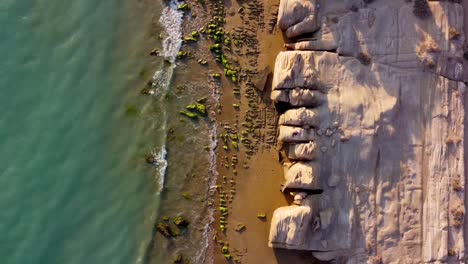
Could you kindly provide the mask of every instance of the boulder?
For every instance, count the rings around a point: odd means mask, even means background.
[[[313,209],[319,212],[321,229],[285,228],[284,223],[302,223],[314,226],[314,217],[307,218],[307,223],[301,218],[303,205],[280,210],[275,220],[270,233],[270,246],[313,251],[316,257],[327,260],[336,259],[348,263],[371,263],[376,260],[382,263],[462,263],[465,259],[465,213],[454,208],[465,208],[465,194],[464,132],[465,62],[461,59],[463,50],[463,7],[452,1],[428,1],[432,15],[423,20],[413,16],[412,5],[402,1],[383,1],[352,11],[330,9],[338,1],[323,1],[323,17],[339,14],[327,32],[317,32],[318,39],[298,44],[293,47],[327,48],[332,52],[301,50],[281,52],[276,58],[272,97],[291,101],[290,92],[296,88],[322,92],[325,100],[320,107],[320,127],[325,128],[336,122],[340,124],[339,131],[330,137],[322,136],[319,128],[320,144],[328,150],[320,154],[320,171],[313,165],[296,169],[295,164],[286,171],[285,178],[288,174],[306,176],[324,190]],[[305,143],[294,140],[290,126],[280,125],[280,137],[292,143]],[[461,33],[457,38],[449,37],[454,30]],[[328,87],[325,92],[317,86]],[[333,209],[330,217],[329,208]]]
[[[271,98],[275,102],[284,102],[289,104],[294,107],[315,107],[319,106],[325,102],[326,96],[322,93],[318,91],[306,89],[297,88],[290,90],[276,90],[272,91]]]
[[[299,160],[310,161],[316,159],[317,151],[317,147],[315,143],[311,141],[311,142],[307,143],[289,144],[288,149],[288,153],[287,155],[289,159],[294,160]]]
[[[306,236],[313,227],[311,224],[313,217],[312,196],[308,196],[302,203],[300,206],[296,205],[287,206],[276,209],[272,216],[268,243],[270,247],[283,248],[299,248],[304,247],[307,240]]]
[[[319,174],[318,163],[316,162],[298,162],[289,167],[285,167],[285,181],[283,185],[283,191],[288,188],[293,189],[312,190],[316,190],[320,189],[320,184],[318,178]]]
[[[305,126],[317,127],[319,124],[320,118],[319,120],[319,115],[317,110],[310,109],[304,107],[288,110],[279,117],[278,125],[299,126]]]
[[[287,126],[282,126],[279,126],[279,133],[278,140],[282,142],[307,142],[315,140],[315,133],[313,128],[306,128]]]

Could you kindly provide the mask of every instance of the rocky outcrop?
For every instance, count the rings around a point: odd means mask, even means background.
[[[288,48],[296,50],[335,51],[342,56],[351,56],[357,58],[368,55],[373,61],[398,67],[410,68],[423,66],[440,75],[456,81],[468,81],[468,64],[462,59],[465,36],[460,32],[463,32],[463,9],[461,5],[448,2],[431,3],[432,18],[423,21],[413,15],[413,6],[408,4],[393,6],[380,5],[373,8],[365,8],[339,15],[322,16],[321,29],[312,40],[308,40],[285,44]],[[314,33],[315,28],[304,33]]]
[[[316,14],[316,0],[291,0],[289,1],[281,1],[280,3],[278,15],[278,25],[280,29],[285,30],[286,36],[289,38],[295,37],[311,31],[314,31],[318,29]]]
[[[308,143],[289,144],[288,148],[288,152],[287,155],[289,159],[294,160],[301,160],[310,161],[315,159],[317,155],[317,146],[312,140]]]
[[[313,141],[315,138],[315,133],[314,129],[310,128],[295,127],[289,126],[280,126],[279,129],[279,135],[278,137],[279,141],[284,142],[306,142]]]
[[[317,127],[319,124],[319,118],[318,111],[313,111],[315,110],[304,108],[306,107],[302,107],[300,108],[287,110],[284,114],[282,114],[279,118],[278,124],[280,125],[299,126],[304,126]]]
[[[273,247],[279,247],[283,248],[294,249],[304,244],[307,239],[306,235],[312,228],[311,223],[314,215],[311,197],[307,197],[300,205],[296,205],[279,208],[274,212],[272,219],[272,228],[270,229],[269,240],[269,245]]]
[[[286,189],[291,189],[314,190],[321,189],[319,181],[317,176],[319,172],[318,169],[318,162],[298,162],[291,165],[285,165],[285,181],[283,184],[283,191]]]
[[[369,7],[337,14],[330,6],[323,8],[320,19],[330,24],[316,32],[318,42],[323,35],[337,47],[328,51],[298,50],[281,52],[276,59],[271,97],[274,101],[289,104],[290,109],[280,117],[279,139],[282,147],[287,149],[284,159],[286,168],[284,189],[322,189],[321,195],[309,195],[303,200],[314,199],[314,206],[305,208],[295,205],[280,208],[275,212],[270,234],[270,246],[313,251],[318,258],[326,260],[339,259],[349,263],[373,263],[374,259],[386,263],[461,263],[465,257],[465,245],[463,227],[465,219],[464,160],[464,99],[466,89],[460,40],[464,39],[462,34],[456,39],[450,38],[450,29],[462,30],[462,7],[454,2],[429,2],[432,16],[425,20],[415,18],[409,3],[380,1]],[[311,142],[317,151],[313,162],[297,162],[297,157],[289,154],[291,146]],[[308,104],[291,103],[291,91],[307,91],[297,97],[307,96],[309,92],[320,94],[320,99]],[[296,48],[319,47],[317,43],[308,42],[289,46]],[[305,120],[316,116],[321,118],[306,124]]]

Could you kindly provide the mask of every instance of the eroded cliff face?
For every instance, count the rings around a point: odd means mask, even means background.
[[[289,109],[280,118],[279,139],[285,170],[284,194],[294,196],[294,205],[277,209],[273,216],[269,242],[272,247],[315,251],[314,255],[322,260],[340,259],[352,263],[408,263],[441,262],[458,263],[465,259],[465,246],[463,230],[465,215],[464,192],[464,109],[463,100],[466,87],[463,82],[468,80],[462,55],[463,35],[463,9],[458,3],[432,1],[428,3],[431,14],[426,20],[415,17],[412,4],[405,1],[376,1],[368,6],[350,1],[319,3],[309,0],[282,0],[280,7],[289,8],[280,12],[279,26],[292,37],[314,32],[314,40],[289,43],[287,47],[295,49],[277,54],[271,98]],[[296,26],[306,18],[310,27]],[[319,196],[310,192],[317,189],[324,190]]]

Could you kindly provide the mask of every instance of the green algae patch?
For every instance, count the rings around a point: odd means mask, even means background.
[[[181,216],[177,216],[179,217],[176,217],[173,221],[176,226],[181,227],[187,227],[189,225],[189,221],[188,221]]]
[[[206,107],[204,104],[197,103],[196,106],[196,111],[200,113],[201,115],[206,116],[207,112]]]
[[[182,110],[178,112],[180,113],[180,114],[190,118],[193,119],[198,119],[198,115],[194,113]]]
[[[239,232],[243,232],[241,231],[245,230],[246,226],[244,225],[246,224],[240,223],[236,225],[235,231]]]
[[[174,236],[175,233],[174,232],[168,224],[163,222],[159,222],[156,227],[157,231],[163,235],[164,236],[168,238]]]
[[[235,141],[231,141],[231,144],[233,147],[234,148],[237,150],[238,150],[238,143]]]
[[[207,97],[205,96],[203,97],[202,97],[196,101],[199,103],[205,103],[207,101]]]
[[[185,107],[187,110],[194,110],[198,107],[197,106],[196,104],[190,104]]]
[[[139,111],[137,107],[133,105],[130,105],[126,107],[125,112],[127,115],[132,116],[138,115]]]
[[[199,40],[195,38],[190,36],[191,37],[185,37],[184,40],[185,43],[190,42],[196,42]]]
[[[183,263],[183,256],[180,254],[175,255],[177,256],[172,257],[171,262],[174,263]]]
[[[224,245],[221,249],[221,252],[225,258],[229,260],[230,258],[231,260],[231,255],[230,255],[228,246]]]
[[[200,35],[201,34],[197,31],[193,31],[192,30],[191,35],[193,38],[198,38]]]
[[[266,219],[266,214],[262,212],[258,212],[260,213],[257,213],[257,218],[262,219]]]
[[[187,58],[190,54],[190,52],[184,51],[179,51],[177,54],[177,59],[182,59]]]

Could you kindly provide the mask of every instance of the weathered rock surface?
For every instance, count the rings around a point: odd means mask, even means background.
[[[283,184],[283,190],[288,189],[286,188],[293,189],[312,190],[316,190],[320,189],[319,174],[320,172],[317,166],[319,164],[316,162],[298,162],[289,167],[285,165],[285,181]]]
[[[302,203],[300,206],[294,205],[279,208],[275,210],[271,222],[271,227],[269,237],[269,245],[273,247],[289,248],[293,249],[304,244],[307,239],[307,233],[314,227],[311,223],[313,219],[313,214],[312,197],[308,196]]]
[[[457,256],[451,257],[457,259],[464,257],[464,239],[462,230],[454,225],[454,216],[450,210],[454,207],[464,208],[464,194],[451,188],[454,181],[464,184],[463,143],[463,121],[464,115],[463,100],[465,85],[431,73],[416,69],[405,70],[381,64],[363,65],[356,59],[340,57],[335,53],[303,51],[294,51],[278,54],[290,58],[303,55],[316,61],[318,76],[331,87],[327,94],[326,108],[328,112],[321,113],[320,128],[325,129],[339,121],[341,133],[347,140],[337,140],[336,146],[321,154],[320,165],[323,177],[318,181],[325,181],[329,178],[339,179],[334,189],[323,183],[324,190],[318,209],[337,208],[337,217],[343,220],[324,231],[320,230],[308,233],[305,243],[295,249],[324,250],[335,251],[339,256],[346,255],[350,258],[357,258],[353,253],[363,249],[363,257],[378,255],[392,263],[443,261],[447,259],[449,249],[457,248]],[[280,137],[282,141],[300,141],[308,138],[301,128],[280,126]],[[323,237],[327,237],[327,249],[323,248],[321,241]],[[325,142],[332,139],[316,135],[316,139]],[[294,128],[300,133],[294,136]],[[402,254],[394,255],[395,249]]]
[[[299,160],[310,161],[315,159],[317,155],[317,145],[313,142],[312,141],[308,143],[290,144],[289,143],[288,150],[288,158],[292,160]]]
[[[278,24],[280,29],[285,30],[286,36],[289,38],[295,37],[308,32],[314,31],[318,29],[317,20],[315,13],[316,9],[316,0],[292,0],[284,1],[284,0],[280,2],[278,17]]]
[[[287,126],[279,126],[279,133],[278,140],[284,142],[307,142],[312,141],[316,138],[315,135],[315,131],[311,128],[306,128]]]
[[[279,117],[278,125],[301,126],[305,126],[305,125],[313,127],[317,127],[319,124],[320,118],[319,120],[319,115],[318,111],[301,107],[302,108],[288,110],[283,114]]]
[[[329,17],[323,17],[321,24],[321,29],[312,40],[286,44],[286,47],[297,50],[337,50],[338,55],[358,57],[365,53],[373,60],[382,63],[407,68],[424,66],[437,73],[450,79],[460,81],[468,81],[468,64],[462,59],[465,36],[461,34],[455,37],[449,36],[450,32],[463,32],[463,9],[461,5],[452,3],[445,2],[430,3],[432,14],[431,18],[423,21],[413,15],[413,9],[412,5],[405,4],[397,6],[391,6],[381,5],[374,8],[363,8],[355,12],[348,12],[338,17],[330,15],[335,18],[334,22],[330,21]]]
[[[273,78],[272,98],[278,99],[300,86],[301,90],[322,91],[325,98],[320,105],[320,122],[312,139],[327,151],[322,152],[315,171],[309,168],[296,169],[294,165],[285,172],[293,175],[313,171],[314,181],[323,189],[323,194],[314,197],[316,200],[311,218],[304,207],[294,211],[299,206],[281,208],[272,227],[270,246],[321,252],[315,254],[319,259],[341,259],[348,263],[372,263],[376,259],[382,260],[382,263],[462,263],[465,258],[465,241],[464,240],[465,199],[464,183],[464,108],[465,84],[459,80],[465,80],[464,61],[461,58],[463,34],[458,39],[449,38],[450,27],[463,32],[463,10],[458,3],[430,1],[432,16],[425,20],[419,20],[412,14],[412,5],[403,1],[381,1],[368,8],[340,14],[336,25],[330,24],[327,32],[334,32],[332,37],[326,38],[333,41],[338,53],[321,51],[287,51],[278,55]],[[279,140],[285,142],[301,141],[306,133],[301,128],[280,125]],[[313,227],[317,217],[324,228],[297,229],[297,223],[305,223],[306,218]],[[363,61],[360,54],[364,52],[370,56],[370,61]],[[325,21],[327,16],[338,16],[331,12],[319,16]],[[329,135],[326,132],[337,125],[337,132]],[[285,228],[294,218],[294,228]],[[332,36],[322,30],[318,34]],[[436,64],[429,67],[432,59]],[[435,42],[437,49],[431,48]]]
[[[289,90],[276,90],[272,92],[271,99],[276,102],[284,102],[289,103],[293,106],[298,107],[303,107],[305,106],[310,107],[314,107],[318,106],[322,104],[326,98],[324,94],[318,91],[307,89],[296,88]]]

